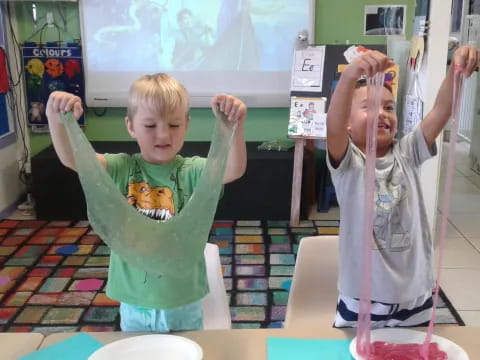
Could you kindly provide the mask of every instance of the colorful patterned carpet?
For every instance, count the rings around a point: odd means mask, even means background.
[[[42,332],[47,333],[69,331],[106,331],[119,330],[118,304],[104,295],[109,257],[109,249],[91,229],[86,221],[75,222],[65,221],[25,221],[3,220],[0,224],[0,332]],[[220,221],[214,223],[209,241],[219,245],[226,287],[229,294],[233,328],[252,328],[281,327],[285,314],[287,299],[299,240],[305,236],[338,234],[338,221],[303,221],[298,227],[290,228],[287,221]],[[443,296],[436,322],[464,325],[462,321],[445,296]]]

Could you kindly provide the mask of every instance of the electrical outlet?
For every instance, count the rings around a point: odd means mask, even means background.
[[[53,27],[54,21],[54,17],[52,12],[47,12],[46,15],[46,20],[48,27]]]

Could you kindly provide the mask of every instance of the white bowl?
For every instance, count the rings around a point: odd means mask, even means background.
[[[200,346],[195,342],[189,339],[182,337],[173,335],[153,334],[132,337],[116,341],[106,345],[99,349],[88,358],[88,360],[134,360],[138,359],[145,360],[201,360],[203,357],[203,352]]]
[[[419,344],[423,343],[426,337],[426,333],[409,329],[395,328],[372,329],[370,338],[371,342],[378,341],[382,341],[395,344],[400,344],[415,343]],[[431,342],[435,342],[438,343],[440,350],[444,351],[448,356],[448,360],[470,360],[467,354],[463,349],[453,342],[445,338],[436,335],[432,335]],[[350,352],[355,360],[363,360],[363,357],[359,356],[356,350],[356,342],[357,338],[355,337],[350,344]]]

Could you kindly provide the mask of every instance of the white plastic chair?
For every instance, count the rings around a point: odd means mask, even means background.
[[[291,286],[289,294],[284,325],[285,328],[313,328],[332,327],[335,317],[338,294],[337,286],[338,270],[338,236],[316,236],[314,237],[306,237],[301,240],[299,247]]]
[[[231,318],[227,295],[224,283],[218,245],[207,243],[204,252],[206,264],[206,269],[209,287],[210,291],[204,299],[202,303],[203,313],[203,321],[204,329],[208,330],[221,329],[231,329]]]

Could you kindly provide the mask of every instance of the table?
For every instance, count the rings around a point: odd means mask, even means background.
[[[0,358],[3,360],[16,360],[20,357],[30,353],[36,350],[40,345],[44,339],[44,335],[39,333],[0,333]]]
[[[266,360],[266,337],[316,338],[342,339],[355,337],[356,329],[350,329],[318,328],[320,329],[253,329],[231,330],[212,330],[185,332],[176,334],[190,339],[196,342],[202,347],[205,360]],[[461,346],[468,353],[471,360],[480,360],[480,327],[441,326],[443,327],[436,327],[434,333],[440,336],[447,338]],[[142,335],[142,333],[102,332],[88,333],[105,344],[128,337]],[[41,348],[63,340],[77,333],[58,333],[49,335],[42,341]],[[419,328],[418,330],[424,331],[427,329]]]

